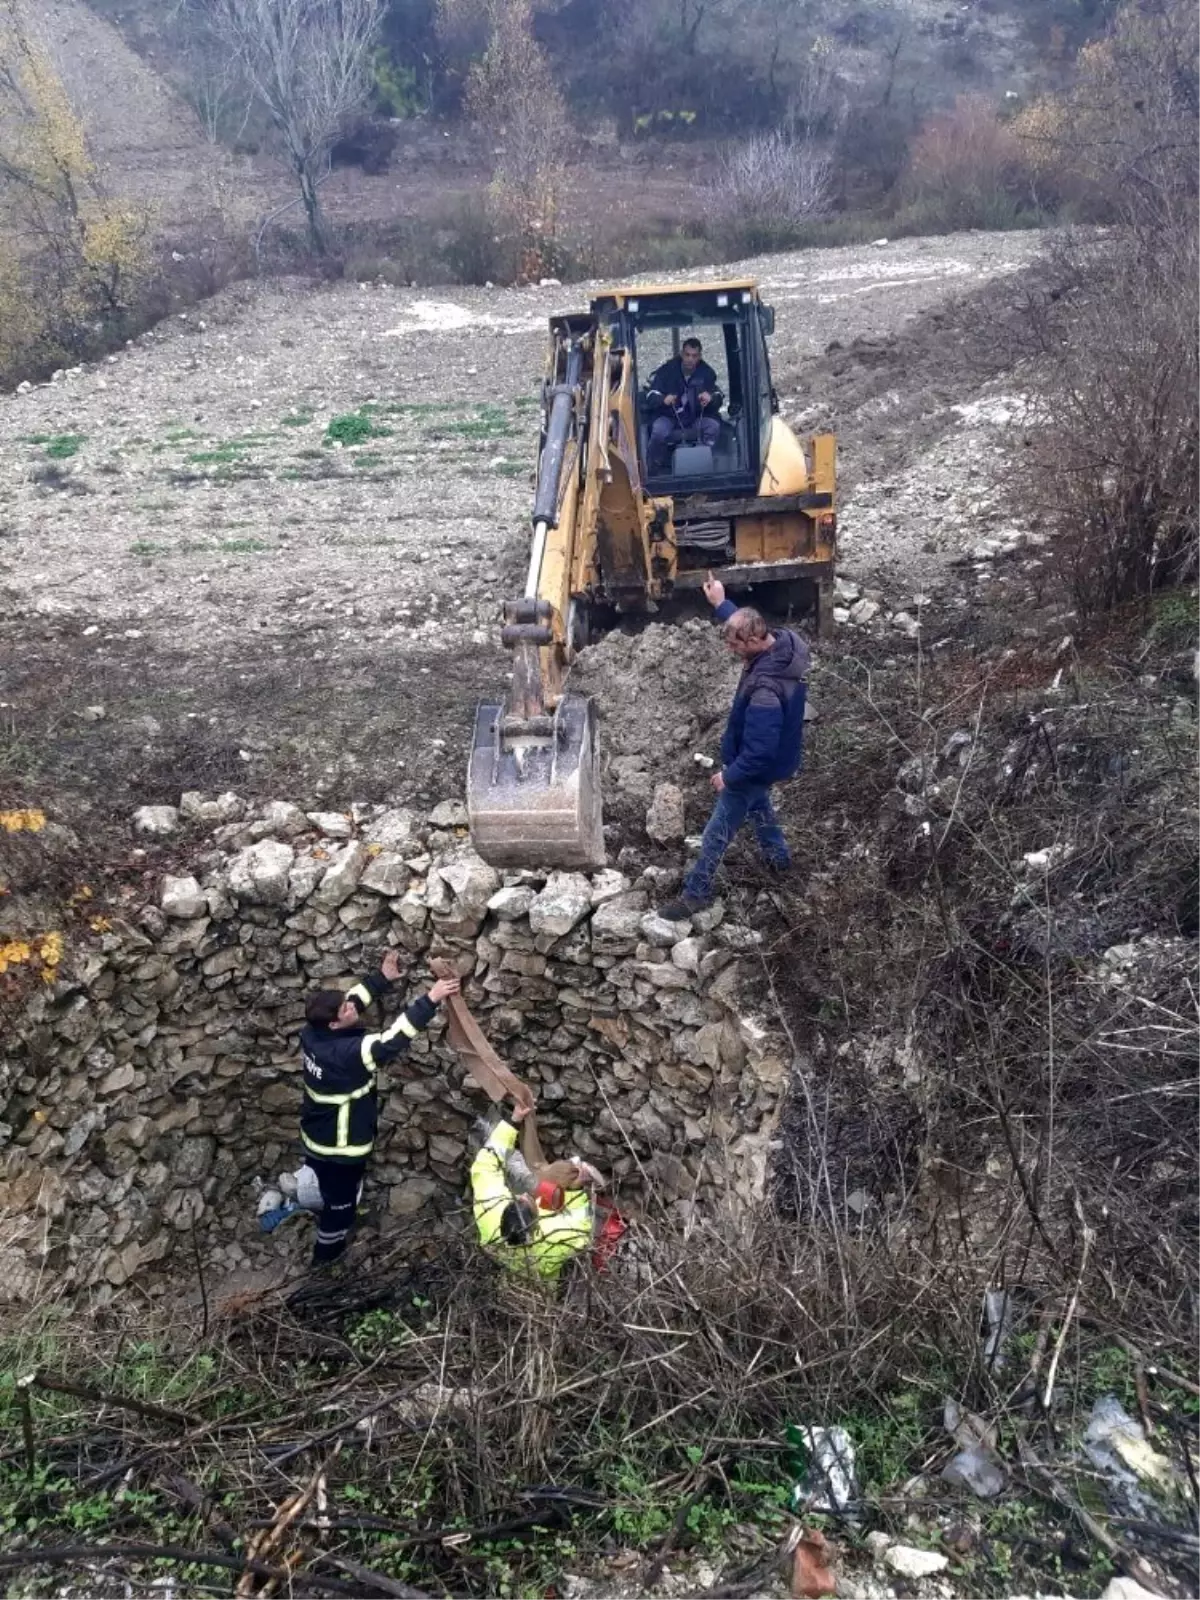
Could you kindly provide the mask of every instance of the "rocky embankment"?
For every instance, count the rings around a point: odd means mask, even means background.
[[[428,957],[448,955],[464,975],[464,995],[513,1069],[536,1087],[547,1149],[576,1151],[605,1169],[624,1205],[677,1204],[714,1189],[748,1199],[761,1188],[788,1069],[767,1027],[741,1009],[739,955],[755,947],[758,935],[726,918],[719,903],[690,924],[665,924],[652,909],[672,873],[652,866],[639,874],[497,873],[470,850],[461,803],[445,801],[427,815],[381,806],[318,814],[280,800],[253,807],[231,792],[212,799],[191,792],[176,806],[141,807],[132,822],[156,895],[124,917],[101,918],[22,1013],[0,1077],[0,1115],[11,1131],[0,1183],[2,1295],[25,1300],[48,1268],[62,1285],[95,1285],[104,1297],[132,1278],[153,1289],[167,1260],[194,1230],[218,1268],[242,1269],[303,1249],[299,1227],[262,1241],[253,1218],[259,1182],[297,1164],[300,1084],[296,1038],[308,989],[350,981],[391,945],[409,953],[406,994],[429,982]],[[441,1019],[384,1078],[381,1129],[371,1179],[382,1224],[425,1208],[450,1222],[465,1193],[468,1127],[487,1105],[443,1041]]]

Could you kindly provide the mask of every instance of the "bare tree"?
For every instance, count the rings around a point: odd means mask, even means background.
[[[729,224],[740,246],[750,252],[773,248],[800,223],[823,215],[829,208],[833,160],[810,134],[786,129],[756,136],[723,152],[711,188],[713,212]]]
[[[1101,203],[1111,215],[1140,229],[1167,230],[1192,226],[1197,202],[1197,138],[1200,119],[1200,38],[1196,8],[1192,0],[1140,0],[1122,7],[1104,36],[1080,50],[1074,80],[1067,92],[1036,100],[1013,126],[1028,147],[1032,164],[1050,179]]]
[[[382,20],[385,0],[193,0],[219,39],[235,55],[249,85],[276,130],[300,190],[314,252],[328,253],[328,231],[318,187],[328,171],[330,149],[351,117],[365,108],[371,84],[371,58]]]

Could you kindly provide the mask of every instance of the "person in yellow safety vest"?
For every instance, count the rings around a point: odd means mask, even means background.
[[[515,1106],[509,1120],[499,1120],[473,1161],[470,1174],[476,1223],[481,1244],[506,1268],[554,1284],[568,1262],[593,1244],[592,1202],[586,1187],[599,1182],[598,1174],[584,1162],[578,1162],[578,1187],[565,1187],[561,1209],[542,1210],[534,1194],[513,1195],[506,1176],[506,1160],[518,1143],[518,1126],[528,1113],[528,1107]]]

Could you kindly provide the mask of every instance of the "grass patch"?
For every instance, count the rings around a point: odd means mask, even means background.
[[[365,409],[356,412],[343,414],[332,419],[327,426],[324,437],[327,445],[339,444],[347,446],[363,443],[372,438],[387,434],[387,430],[379,427]]]
[[[244,450],[242,446],[230,443],[208,450],[192,452],[185,457],[187,463],[193,465],[226,465],[244,459]]]
[[[87,437],[80,434],[61,434],[49,438],[44,444],[45,454],[53,460],[61,460],[68,459],[76,455]]]
[[[431,438],[449,435],[481,440],[496,437],[513,437],[517,431],[512,421],[504,410],[496,406],[484,405],[474,417],[439,423],[436,429],[431,430]]]
[[[261,552],[273,548],[266,542],[256,538],[241,538],[239,539],[226,539],[218,542],[217,549],[224,553],[235,554],[252,554]]]
[[[462,403],[454,401],[404,402],[393,401],[366,402],[361,410],[367,413],[388,416],[431,416],[462,410]]]
[[[130,555],[143,558],[149,558],[166,553],[167,545],[151,540],[140,539],[131,543],[128,549]]]
[[[1152,618],[1148,635],[1154,643],[1169,649],[1181,649],[1195,643],[1197,632],[1197,607],[1198,595],[1196,589],[1173,589],[1152,597],[1151,606]]]
[[[355,455],[352,462],[356,468],[372,468],[384,466],[386,458],[377,452],[365,451]]]
[[[313,420],[313,413],[298,410],[290,413],[281,418],[281,426],[291,428],[298,428],[305,427],[311,424]]]

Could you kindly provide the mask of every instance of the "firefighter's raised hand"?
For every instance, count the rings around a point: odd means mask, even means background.
[[[402,971],[398,952],[394,950],[388,950],[383,957],[380,970],[385,979],[390,982],[395,982],[402,976]]]
[[[721,605],[726,597],[726,592],[723,584],[709,571],[703,587],[703,593],[710,604],[715,608]]]
[[[429,991],[429,999],[435,1004],[440,1004],[444,999],[459,994],[461,985],[458,976],[438,978]]]

